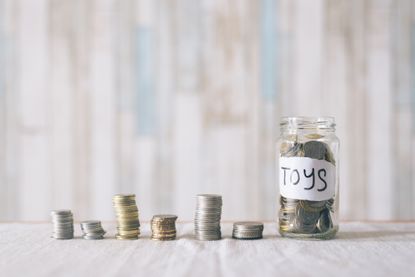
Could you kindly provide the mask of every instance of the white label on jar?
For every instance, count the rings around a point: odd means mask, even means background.
[[[315,201],[321,201],[330,199],[334,197],[335,192],[336,170],[334,165],[324,160],[320,160],[303,157],[281,157],[279,160],[279,177],[280,191],[281,195],[287,198]]]

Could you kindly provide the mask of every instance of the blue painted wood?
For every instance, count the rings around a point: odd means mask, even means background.
[[[0,175],[6,172],[6,182],[0,182],[0,192],[10,190],[6,213],[0,214],[0,219],[13,218],[20,209],[30,210],[36,203],[20,200],[18,188],[34,186],[43,191],[47,185],[36,179],[36,165],[36,160],[20,153],[24,141],[40,132],[43,136],[40,144],[53,143],[62,145],[62,141],[51,139],[50,135],[59,133],[57,126],[65,125],[74,130],[66,140],[74,144],[74,185],[71,189],[76,200],[73,204],[86,215],[89,198],[102,196],[87,193],[91,188],[91,169],[101,162],[105,169],[114,171],[114,179],[121,181],[113,187],[126,192],[154,183],[144,196],[162,200],[166,208],[174,207],[176,202],[191,201],[184,193],[174,194],[175,190],[223,187],[233,183],[240,193],[240,199],[258,201],[247,208],[262,219],[271,219],[275,216],[274,143],[278,134],[278,119],[285,112],[306,113],[309,105],[316,113],[327,103],[341,103],[337,109],[338,134],[342,134],[342,147],[347,153],[342,159],[342,173],[349,182],[341,187],[348,195],[342,205],[350,210],[344,214],[349,219],[365,219],[368,204],[367,185],[373,157],[367,157],[358,163],[349,158],[358,157],[370,145],[376,145],[394,153],[389,162],[378,162],[379,167],[391,165],[394,173],[405,166],[405,176],[413,176],[409,171],[414,166],[405,151],[411,151],[415,128],[415,24],[402,20],[399,13],[386,12],[388,19],[372,15],[372,11],[383,4],[365,1],[320,1],[316,4],[300,0],[221,1],[217,0],[191,1],[187,0],[154,2],[150,0],[113,2],[95,1],[93,5],[86,1],[56,1],[40,9],[36,16],[26,9],[29,1],[0,0],[0,110],[3,124],[0,129],[0,147],[4,147],[6,155],[0,154]],[[392,53],[394,44],[412,44],[411,65],[411,78],[396,78],[400,82],[412,82],[394,94],[394,109],[384,121],[393,126],[401,126],[374,136],[372,132],[382,108],[369,119],[369,110],[380,107],[375,103],[365,102],[367,90],[376,80],[376,70],[383,74],[380,78],[393,78],[401,71],[408,71]],[[50,52],[42,59],[36,59],[28,47],[38,43],[36,35],[28,40],[27,23],[54,24],[51,20],[38,20],[43,16],[51,17],[57,7],[65,13],[54,38],[67,47],[72,62],[70,68],[59,68],[61,58],[52,39],[46,39]],[[55,117],[52,124],[47,120],[37,129],[25,128],[21,121],[23,113],[29,121],[44,112],[35,106],[58,109],[59,84],[52,87],[42,82],[59,83],[63,73],[73,85],[73,101],[67,101],[74,118],[69,122]],[[19,88],[37,74],[22,70],[35,63],[52,74],[28,90],[35,95],[54,95],[41,98],[33,97],[33,105],[18,94]],[[378,46],[374,24],[387,29],[391,25],[389,16],[399,20],[404,28],[411,28],[411,37],[399,35]],[[309,80],[310,71],[300,68],[320,60],[324,60],[317,70],[323,70],[311,89],[317,93],[294,91],[299,80]],[[391,59],[390,72],[373,67],[371,81],[367,77],[368,57],[375,51],[381,51],[381,59]],[[304,32],[310,20],[333,25],[325,26],[317,36]],[[161,207],[157,201],[148,200],[141,208],[147,213]],[[337,95],[324,92],[329,79],[331,89],[337,89],[335,81],[344,79]],[[402,195],[411,193],[409,177],[402,177]],[[51,164],[61,162],[55,157],[64,157],[58,152],[45,158]],[[384,136],[401,136],[399,140],[383,143]],[[109,210],[104,201],[94,198],[90,200],[102,203],[96,209]],[[309,42],[319,56],[310,59]],[[102,87],[97,75],[111,79]],[[103,157],[90,158],[103,149],[108,152]],[[202,173],[187,172],[190,163]],[[407,3],[412,0],[397,0],[390,8],[395,9],[398,3]],[[375,89],[373,100],[385,98]],[[228,199],[225,206],[234,207],[238,202]],[[320,96],[338,97],[339,101],[328,101]],[[66,176],[55,171],[56,181]],[[91,115],[99,112],[91,128]],[[114,156],[108,167],[102,161]],[[33,214],[33,219],[42,219],[44,214]],[[396,154],[396,143],[400,144],[400,155]],[[235,147],[232,152],[225,148],[227,144]],[[182,209],[177,211],[181,215],[191,210]],[[47,163],[45,171],[54,171]],[[184,159],[176,158],[183,153],[187,155]],[[42,26],[46,30],[55,30],[50,26]],[[402,218],[402,213],[398,212],[395,219]],[[101,58],[106,68],[100,68]],[[100,93],[100,88],[105,88],[105,95]],[[24,182],[18,178],[25,173]],[[309,6],[316,8],[309,14]],[[399,122],[403,115],[407,122]],[[331,70],[334,64],[340,70]],[[328,23],[320,17],[332,20]],[[402,197],[407,203],[410,197]],[[231,213],[237,215],[239,208]],[[240,176],[249,176],[239,181]]]
[[[155,54],[154,33],[149,27],[138,26],[136,33],[136,54],[135,52],[136,60],[136,122],[138,135],[152,135],[156,130],[156,109],[155,62],[156,52]]]

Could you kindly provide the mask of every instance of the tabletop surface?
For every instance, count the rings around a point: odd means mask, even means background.
[[[192,231],[193,223],[177,223],[178,240],[161,242],[150,240],[150,228],[148,223],[142,224],[140,240],[131,241],[120,241],[113,238],[116,224],[103,222],[103,226],[107,231],[106,239],[94,241],[81,239],[79,225],[76,224],[75,238],[71,240],[55,240],[50,238],[51,223],[0,223],[0,276],[222,276],[346,276],[415,276],[415,223],[372,223],[352,222],[340,224],[340,231],[335,239],[327,241],[297,240],[279,237],[275,223],[265,223],[264,239],[248,241],[237,240],[230,238],[232,223],[222,223],[224,238],[219,241],[198,241],[193,238]]]

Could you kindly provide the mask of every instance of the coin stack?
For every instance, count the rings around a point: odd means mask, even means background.
[[[53,227],[53,231],[52,238],[59,239],[71,239],[74,237],[73,216],[72,212],[69,210],[55,210],[51,212]]]
[[[202,240],[217,240],[221,239],[221,230],[220,223],[222,207],[222,198],[220,195],[204,194],[198,194],[197,197],[197,202],[194,225],[195,223],[195,234],[197,239]]]
[[[176,232],[175,221],[177,220],[177,216],[175,215],[154,215],[151,221],[151,226],[152,234],[151,239],[156,240],[174,240],[176,237]]]
[[[303,234],[325,233],[329,231],[333,228],[333,224],[331,214],[333,211],[334,198],[323,201],[311,201],[286,198],[281,195],[280,202],[281,207],[279,213],[280,230],[283,232],[289,232]],[[331,163],[335,166],[335,160],[329,146],[324,142],[313,140],[315,139],[319,139],[323,137],[318,134],[311,134],[306,137],[312,140],[304,143],[297,142],[297,136],[292,136],[289,141],[284,142],[281,147],[281,157],[306,157],[314,159],[323,160]]]
[[[295,230],[296,229],[295,224],[296,211],[297,205],[299,202],[299,200],[287,198],[286,198],[282,196],[280,198],[280,203],[281,207],[279,211],[279,223],[281,231],[287,232],[291,232]]]
[[[113,197],[113,204],[116,214],[118,223],[117,230],[118,231],[116,237],[118,239],[137,239],[140,234],[140,228],[139,230],[140,225],[138,215],[139,215],[138,210],[136,203],[134,194],[128,195],[122,195],[118,194]]]
[[[101,222],[96,220],[90,220],[88,221],[84,221],[80,223],[81,227],[81,229],[83,232],[83,238],[85,239],[92,240],[96,240],[103,239],[106,232],[102,229]]]
[[[324,233],[333,228],[333,224],[331,216],[332,206],[331,206],[335,199],[331,199],[326,201],[316,201],[298,200],[281,197],[281,207],[279,217],[281,231],[285,232],[302,233],[308,234],[319,233]]]
[[[235,222],[233,225],[233,233],[232,237],[236,239],[245,239],[249,240],[256,239],[260,239],[264,236],[262,234],[264,227],[263,223],[259,222]]]

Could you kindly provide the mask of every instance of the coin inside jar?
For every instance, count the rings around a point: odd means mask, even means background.
[[[328,118],[287,117],[281,120],[281,136],[278,142],[279,146],[280,200],[280,208],[278,212],[280,235],[298,238],[318,238],[325,239],[333,237],[339,227],[335,221],[338,208],[336,201],[337,188],[338,184],[336,162],[338,147],[338,140],[334,134],[334,119]]]

